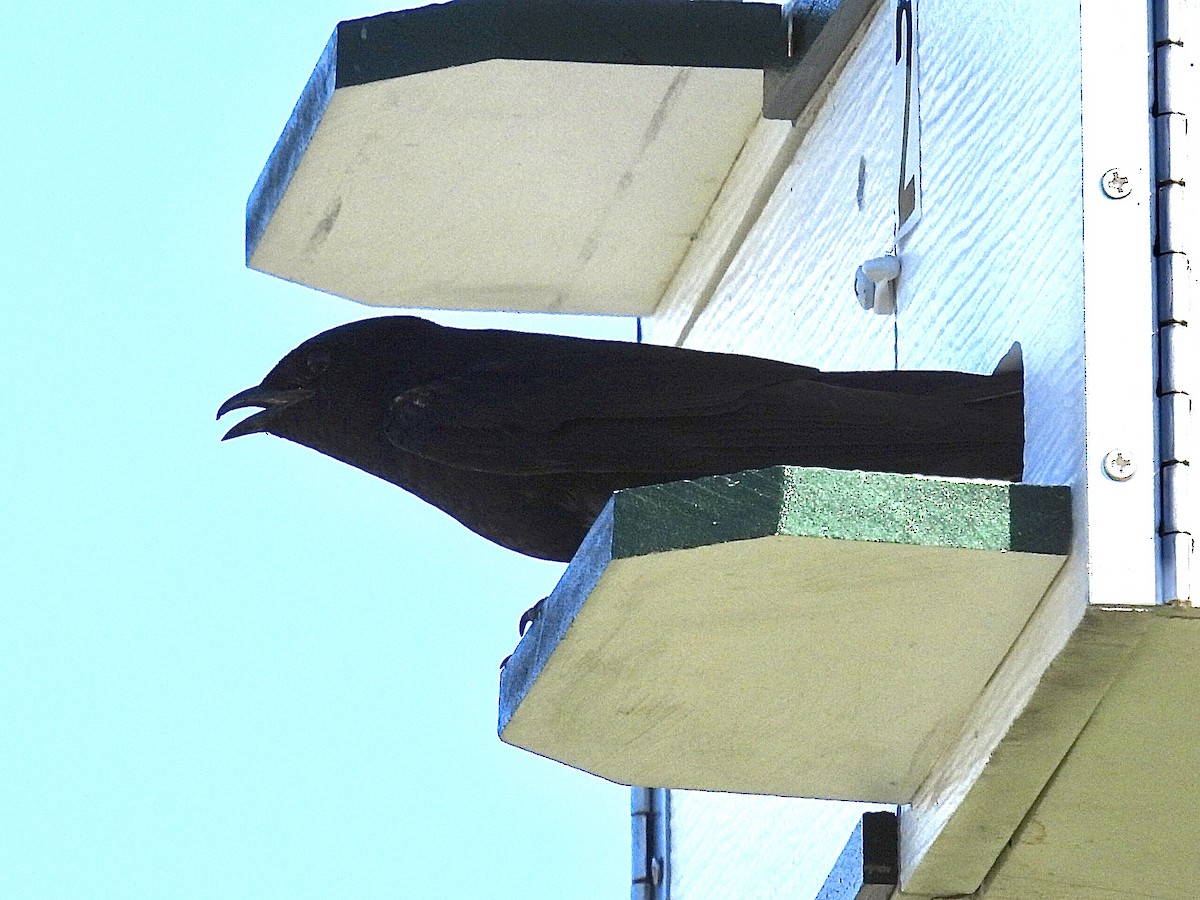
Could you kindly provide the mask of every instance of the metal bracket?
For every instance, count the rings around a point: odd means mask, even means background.
[[[1188,362],[1194,358],[1193,331],[1189,326],[1192,271],[1183,243],[1185,232],[1182,210],[1186,186],[1187,142],[1187,117],[1177,102],[1188,95],[1181,89],[1190,64],[1183,41],[1182,2],[1178,0],[1157,0],[1153,5],[1155,49],[1154,114],[1156,231],[1155,250],[1158,321],[1158,360],[1160,508],[1159,526],[1162,602],[1192,602],[1191,568],[1196,522],[1191,472],[1192,452],[1191,434],[1193,373],[1188,371]]]
[[[783,14],[788,24],[789,65],[780,69],[767,68],[764,79],[764,118],[796,121],[819,90],[826,79],[835,68],[855,33],[876,6],[875,0],[789,0],[782,5]]]
[[[631,792],[632,857],[631,900],[667,900],[669,893],[667,870],[669,847],[669,790],[662,788],[650,788],[632,787]]]

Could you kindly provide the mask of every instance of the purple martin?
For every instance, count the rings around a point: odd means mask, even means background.
[[[227,399],[217,416],[242,407],[261,409],[230,428],[223,439],[264,432],[298,443],[394,483],[437,507],[488,540],[533,557],[569,561],[611,494],[620,489],[783,464],[1020,481],[1024,443],[1023,380],[1021,370],[987,375],[937,371],[827,372],[774,360],[672,347],[498,330],[460,330],[406,315],[361,320],[322,332],[290,352],[258,384]]]

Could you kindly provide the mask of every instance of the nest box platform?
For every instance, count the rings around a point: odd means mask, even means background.
[[[908,801],[966,718],[967,713],[1062,565],[1071,539],[1070,501],[1068,488],[810,468],[773,468],[617,492],[502,672],[499,731],[506,742],[623,784],[899,803]]]
[[[338,24],[247,204],[246,257],[252,268],[364,303],[385,306],[643,314],[653,310],[763,110],[768,70],[775,85],[790,63],[793,33],[778,4],[673,0],[458,0]]]

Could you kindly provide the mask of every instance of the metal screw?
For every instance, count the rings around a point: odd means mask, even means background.
[[[1129,196],[1132,192],[1132,187],[1129,179],[1117,168],[1111,168],[1104,173],[1101,180],[1102,189],[1106,196],[1113,199],[1122,199]]]
[[[1115,481],[1126,481],[1133,477],[1136,471],[1136,465],[1130,457],[1118,448],[1110,451],[1104,456],[1102,464],[1104,472],[1107,477]]]

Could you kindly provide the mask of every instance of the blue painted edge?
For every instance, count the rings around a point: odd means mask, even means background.
[[[863,825],[860,819],[814,900],[854,900],[863,883]]]
[[[612,540],[615,503],[610,499],[603,510],[553,591],[544,604],[542,613],[519,643],[500,673],[498,732],[501,736],[521,703],[538,678],[612,560]]]
[[[337,73],[338,33],[335,29],[324,49],[248,198],[246,210],[245,259],[248,265],[268,224],[287,188],[334,93]]]
[[[898,881],[899,871],[898,816],[895,811],[865,812],[851,835],[814,900],[862,900],[866,897],[890,896]],[[871,892],[871,886],[879,886],[885,890]]]

